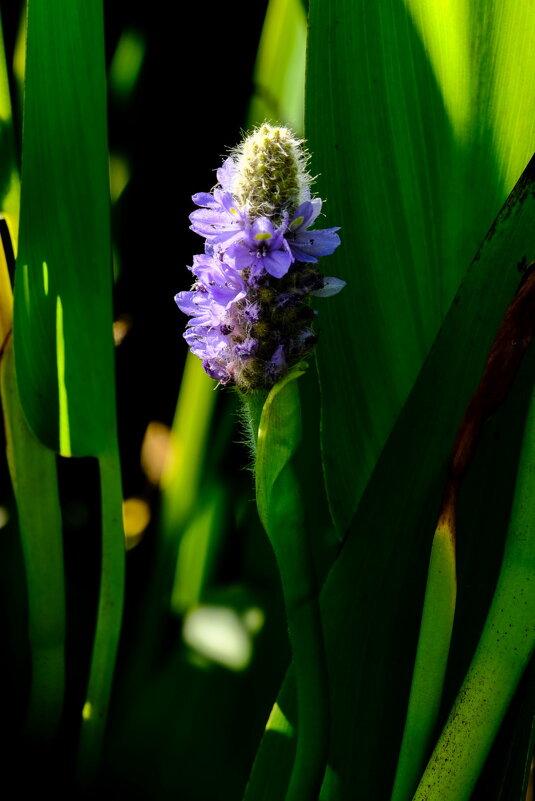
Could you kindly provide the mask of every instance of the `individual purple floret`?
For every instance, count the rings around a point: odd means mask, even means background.
[[[295,259],[285,235],[288,229],[287,225],[283,224],[276,228],[268,217],[261,217],[253,221],[247,223],[240,241],[234,241],[226,250],[226,256],[237,271],[249,269],[251,278],[258,278],[267,273],[275,278],[281,278],[286,274]]]
[[[316,263],[320,257],[332,254],[341,242],[337,233],[339,227],[309,231],[308,229],[315,221],[321,211],[322,203],[321,199],[315,198],[302,204],[295,212],[288,226],[287,240],[293,256],[297,261]]]
[[[315,266],[319,259],[332,253],[339,246],[338,228],[311,229],[321,211],[322,200],[310,196],[310,177],[305,169],[307,157],[301,142],[287,129],[264,124],[243,141],[233,158],[229,156],[217,172],[219,185],[210,193],[198,193],[192,197],[199,208],[190,215],[191,229],[205,238],[205,254],[194,256],[191,270],[196,280],[189,291],[178,292],[175,299],[178,306],[190,319],[184,335],[192,352],[201,359],[206,373],[223,385],[234,385],[244,392],[270,387],[311,350],[317,338],[311,326],[316,313],[309,304],[309,296],[328,297],[340,291],[346,283],[336,278],[325,278]]]

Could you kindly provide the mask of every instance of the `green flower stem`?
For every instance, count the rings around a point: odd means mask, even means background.
[[[121,474],[118,451],[115,449],[99,456],[101,496],[102,552],[99,605],[87,694],[82,713],[82,726],[78,759],[78,774],[82,784],[89,784],[95,775],[99,762],[113,680],[116,656],[120,637],[124,594],[125,550],[122,517],[122,497]]]
[[[262,393],[244,398],[256,449],[255,467],[257,503],[260,518],[272,544],[281,576],[297,686],[298,711],[296,755],[285,801],[317,801],[328,755],[329,729],[329,688],[316,578],[310,545],[305,527],[299,487],[291,461],[301,437],[299,392],[296,380],[304,371],[300,365],[284,377],[270,392],[260,412]]]
[[[475,655],[448,720],[415,794],[414,801],[468,801],[506,711],[535,647],[535,629],[533,625],[535,614],[535,480],[535,393],[528,413],[519,465],[515,494],[503,562],[495,594]]]
[[[1,394],[5,423],[8,464],[17,506],[19,527],[25,566],[28,592],[29,639],[31,648],[32,676],[27,719],[27,731],[32,737],[42,740],[50,740],[55,735],[63,709],[65,677],[65,598],[61,515],[58,491],[55,454],[36,439],[28,428],[20,406],[13,354],[13,343],[11,338],[7,341],[0,365]]]
[[[277,534],[271,537],[281,576],[296,679],[298,712],[296,754],[285,801],[316,801],[320,791],[328,756],[330,720],[329,686],[319,602],[319,595],[309,543],[302,521],[293,520],[293,525],[282,525]],[[289,465],[277,483],[276,493],[292,495],[299,504],[299,489],[294,470]],[[297,569],[301,572],[300,581],[296,580]]]
[[[257,390],[247,393],[238,393],[242,403],[242,420],[247,437],[247,444],[253,456],[255,457],[257,448],[258,438],[258,434],[263,407],[268,395],[268,390]]]

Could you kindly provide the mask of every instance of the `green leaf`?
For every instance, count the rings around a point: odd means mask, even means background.
[[[456,601],[456,574],[455,533],[448,520],[440,520],[433,539],[419,636],[406,720],[391,801],[406,801],[411,798],[421,775],[439,713],[451,639]]]
[[[473,659],[448,720],[414,796],[414,801],[439,801],[445,797],[454,801],[468,801],[512,697],[535,649],[535,583],[533,579],[535,571],[535,392],[532,387],[532,397],[524,434],[512,511],[501,571],[492,604]]]
[[[109,187],[106,119],[106,87],[102,9],[100,3],[42,0],[29,3],[24,118],[20,237],[15,286],[15,348],[17,373],[22,404],[30,427],[42,442],[65,455],[95,455],[115,445],[115,404],[111,292],[112,282],[109,216]]]
[[[329,225],[341,225],[342,246],[321,266],[324,271],[348,281],[341,295],[322,305],[318,361],[323,394],[323,449],[327,487],[332,511],[342,533],[347,527],[394,422],[414,382],[469,260],[535,149],[534,51],[535,17],[530,0],[500,0],[480,2],[430,0],[381,0],[371,3],[348,0],[310,0],[306,108],[306,133],[313,156],[319,196],[328,198]]]
[[[0,141],[2,157],[0,161],[0,207],[2,215],[2,241],[0,247],[0,391],[5,430],[8,466],[17,506],[18,524],[24,559],[28,602],[28,638],[30,643],[32,663],[31,684],[26,723],[28,734],[40,741],[52,739],[56,733],[63,709],[65,682],[65,595],[62,538],[62,522],[59,501],[55,455],[41,444],[28,428],[21,409],[15,371],[12,334],[13,314],[13,298],[10,275],[13,268],[12,249],[16,249],[19,216],[20,186],[18,167],[16,160],[12,113],[2,31],[0,25]]]
[[[15,360],[21,403],[29,426],[41,442],[64,455],[95,456],[99,458],[102,512],[102,554],[98,616],[86,701],[83,708],[79,768],[84,780],[91,777],[98,763],[110,695],[121,624],[124,580],[124,539],[122,525],[122,492],[116,433],[114,363],[112,332],[112,285],[106,109],[106,86],[102,4],[71,0],[30,0],[28,7],[27,51],[22,152],[23,159],[19,251],[16,271],[14,325]]]
[[[488,758],[473,795],[473,801],[486,801],[490,798],[496,801],[526,801],[535,744],[535,663],[533,659],[522,680],[514,700],[509,710]]]
[[[65,682],[65,596],[62,535],[62,523],[57,480],[55,455],[34,437],[26,424],[19,401],[11,339],[4,353],[0,364],[1,396],[6,431],[8,464],[17,506],[19,527],[24,559],[28,592],[28,624],[32,661],[32,680],[27,718],[28,733],[39,740],[51,740],[55,735],[63,709]]]

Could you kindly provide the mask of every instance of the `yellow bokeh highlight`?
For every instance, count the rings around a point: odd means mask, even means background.
[[[122,343],[132,327],[132,318],[127,314],[120,316],[113,324],[113,334],[114,344],[116,347],[122,344]]]
[[[109,158],[110,192],[111,202],[115,203],[119,198],[126,187],[130,179],[131,173],[129,162],[125,156],[119,153],[110,153]]]
[[[133,497],[124,500],[122,513],[126,547],[128,551],[139,544],[151,518],[151,511],[147,502],[140,498]]]
[[[10,519],[10,517],[9,512],[7,508],[3,506],[0,506],[0,529],[1,529],[7,525]]]
[[[127,30],[122,34],[115,51],[109,70],[109,82],[111,91],[121,97],[128,97],[132,92],[139,77],[143,63],[146,47],[146,41],[139,31]]]
[[[141,466],[148,480],[154,485],[158,485],[165,467],[170,457],[170,450],[172,446],[172,436],[170,428],[166,425],[158,421],[151,421],[147,427],[143,441],[141,451]]]
[[[25,4],[21,12],[21,17],[17,35],[13,57],[13,72],[21,88],[23,87],[25,78],[26,56],[27,24],[27,16]]]

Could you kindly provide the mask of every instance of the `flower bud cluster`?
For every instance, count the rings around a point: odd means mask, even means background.
[[[310,195],[311,178],[306,170],[307,155],[302,144],[287,128],[275,127],[266,123],[248,136],[217,172],[218,183],[212,193],[197,193],[192,199],[199,208],[190,215],[191,229],[205,238],[205,253],[194,257],[191,270],[196,280],[189,291],[179,292],[175,298],[178,307],[191,317],[184,335],[193,353],[202,359],[204,371],[223,385],[235,385],[244,392],[272,386],[314,346],[317,337],[311,326],[315,314],[307,299],[312,295],[325,297],[336,294],[346,284],[337,278],[325,278],[316,267],[319,258],[332,253],[340,243],[336,228],[309,230],[322,210],[322,201]]]

